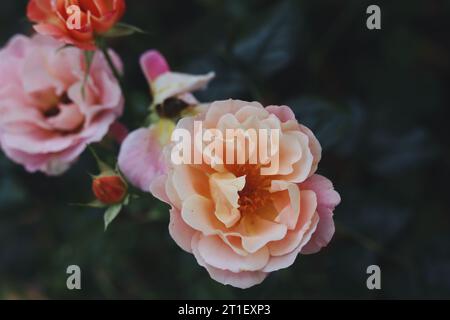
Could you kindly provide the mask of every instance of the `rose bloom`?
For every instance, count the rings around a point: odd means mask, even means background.
[[[7,45],[0,52],[0,146],[9,158],[22,165],[30,172],[41,171],[50,175],[62,174],[71,165],[90,143],[99,142],[107,133],[111,124],[122,114],[124,101],[119,85],[113,76],[107,63],[98,51],[95,55],[90,70],[89,76],[86,80],[86,65],[83,51],[73,47],[59,50],[61,46],[59,42],[51,38],[39,35],[30,38],[20,35],[11,39]],[[120,60],[114,54],[115,63],[121,69]]]
[[[174,125],[173,121],[168,119],[162,118],[158,123],[154,124],[147,128],[140,128],[130,133],[125,139],[121,147],[118,159],[118,164],[120,169],[130,183],[145,192],[148,192],[151,183],[155,177],[165,172],[166,168],[163,157],[162,150],[165,145],[170,142],[170,138]],[[191,92],[198,90],[207,86],[214,76],[212,72],[205,75],[193,75],[171,72],[169,65],[163,55],[155,50],[149,50],[142,55],[140,59],[140,64],[143,72],[149,84],[153,98],[153,103],[157,108],[161,107],[165,109],[171,108],[171,106],[180,106],[184,108],[198,106],[199,103]]]
[[[215,281],[241,288],[247,288],[262,282],[270,272],[289,267],[299,254],[309,254],[317,252],[329,243],[334,233],[333,210],[340,201],[340,197],[329,180],[315,173],[321,157],[321,146],[310,130],[297,122],[291,109],[285,106],[271,106],[264,109],[259,103],[230,100],[213,103],[199,115],[182,119],[176,128],[188,130],[194,136],[194,121],[201,121],[204,129],[219,129],[225,137],[225,129],[280,129],[279,146],[272,155],[279,157],[279,166],[274,168],[270,174],[261,175],[261,167],[267,165],[267,159],[260,163],[252,164],[248,161],[243,164],[227,164],[226,159],[222,159],[223,165],[218,162],[205,161],[201,164],[174,164],[167,155],[168,173],[155,179],[151,186],[151,192],[160,199],[171,205],[169,230],[172,237],[181,248],[193,254],[200,265],[206,269]],[[240,145],[235,143],[235,148],[227,146],[227,152],[237,155]],[[206,148],[195,148],[196,152],[203,149],[203,159],[209,160],[210,154],[205,154]],[[171,154],[175,144],[166,146],[165,155]]]
[[[38,33],[53,37],[68,44],[74,45],[82,49],[89,50],[95,50],[95,36],[109,31],[122,17],[125,11],[126,6],[124,0],[30,0],[27,9],[27,16],[33,22],[38,23],[33,27]],[[80,14],[79,27],[74,28],[72,24],[76,15],[69,9],[74,5],[78,6]]]

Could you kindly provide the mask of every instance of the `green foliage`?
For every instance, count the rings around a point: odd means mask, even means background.
[[[130,36],[136,34],[136,33],[145,34],[146,32],[139,28],[135,26],[123,23],[117,23],[114,27],[107,32],[103,34],[102,33],[102,37],[110,38],[114,38]]]

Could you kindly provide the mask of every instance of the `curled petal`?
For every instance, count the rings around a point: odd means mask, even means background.
[[[320,218],[320,221],[316,231],[313,235],[309,243],[303,248],[302,253],[305,254],[310,254],[318,252],[329,243],[333,236],[335,231],[335,227],[333,219],[333,211],[340,202],[341,200],[339,194],[334,190],[333,185],[329,180],[322,176],[318,175],[314,175],[299,186],[303,190],[311,190],[315,192],[317,197],[318,206],[317,210]]]
[[[208,84],[216,75],[212,72],[205,75],[197,76],[178,73],[169,72],[161,75],[154,81],[152,83],[152,88],[154,99],[154,104],[158,105],[162,103],[167,99],[171,97],[174,97],[199,90],[205,88]]]

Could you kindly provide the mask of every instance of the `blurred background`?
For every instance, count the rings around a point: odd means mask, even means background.
[[[124,21],[147,30],[149,34],[116,40],[110,44],[125,61],[128,100],[124,121],[131,130],[141,125],[151,98],[138,64],[139,55],[150,48],[157,48],[166,55],[175,70],[198,73],[214,70],[218,74],[208,90],[197,95],[202,101],[235,98],[260,101],[264,104],[286,104],[294,108],[299,120],[316,133],[324,148],[323,157],[319,172],[333,181],[343,200],[335,212],[336,234],[330,245],[318,254],[299,257],[293,267],[271,274],[263,284],[244,291],[213,282],[192,256],[178,248],[167,232],[169,208],[148,196],[141,197],[103,233],[103,211],[68,205],[91,200],[89,172],[96,173],[95,163],[87,152],[63,178],[49,178],[40,174],[30,175],[0,154],[0,298],[34,298],[221,299],[397,298],[450,298],[450,219],[449,192],[450,170],[449,126],[450,90],[450,0],[386,1],[196,0],[130,1]],[[26,0],[2,1],[0,12],[0,46],[16,33],[31,34],[30,24],[25,19]],[[66,287],[66,267],[73,264],[80,265],[82,272],[82,291],[69,291]],[[366,7],[377,3],[382,9],[382,30],[371,31],[366,28]],[[382,273],[382,290],[369,291],[366,286],[366,268],[373,264],[380,265]]]

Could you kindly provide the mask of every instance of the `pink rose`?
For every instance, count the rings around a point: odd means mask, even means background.
[[[25,167],[28,172],[41,171],[49,175],[63,174],[85,149],[88,144],[100,141],[108,131],[111,124],[122,114],[124,102],[120,88],[102,55],[96,52],[90,69],[90,73],[83,90],[86,68],[85,58],[82,50],[75,48],[62,48],[61,43],[48,37],[37,35],[31,38],[19,35],[11,39],[7,45],[0,52],[0,145],[8,157]],[[121,68],[120,61],[117,56],[114,56],[115,63]]]
[[[118,161],[119,167],[129,182],[140,189],[145,192],[149,192],[150,185],[154,178],[164,173],[166,169],[162,154],[162,149],[170,140],[170,136],[174,127],[174,123],[168,119],[162,118],[157,124],[153,124],[148,128],[140,128],[130,133],[123,143],[120,152]],[[214,76],[214,73],[198,76],[171,72],[168,64],[165,58],[157,51],[153,50],[149,50],[141,56],[140,62],[142,70],[149,84],[153,98],[153,105],[157,109],[166,107],[171,108],[165,102],[171,99],[172,105],[181,105],[184,107],[193,106],[197,106],[199,103],[191,93],[206,86]]]
[[[152,194],[171,205],[169,230],[172,237],[181,248],[193,254],[200,265],[206,269],[215,281],[241,288],[247,288],[262,282],[270,272],[289,267],[300,253],[305,254],[316,252],[328,244],[334,233],[333,210],[340,203],[340,198],[330,181],[323,177],[315,174],[321,155],[321,147],[311,131],[298,123],[291,109],[285,106],[271,106],[264,109],[259,103],[229,100],[214,103],[200,115],[182,119],[176,127],[195,136],[195,121],[201,121],[204,130],[217,128],[224,136],[227,129],[278,129],[279,140],[272,143],[275,151],[255,164],[247,158],[244,164],[230,164],[224,157],[229,153],[235,156],[242,154],[242,144],[237,143],[234,147],[226,147],[226,153],[213,155],[193,144],[191,151],[200,152],[205,161],[201,164],[174,163],[171,157],[164,158],[169,169],[167,174],[156,179],[151,186]],[[263,174],[261,168],[268,166],[268,159],[274,162],[276,156],[279,164]],[[173,154],[175,143],[167,146],[165,154]],[[214,158],[222,161],[209,161]]]

